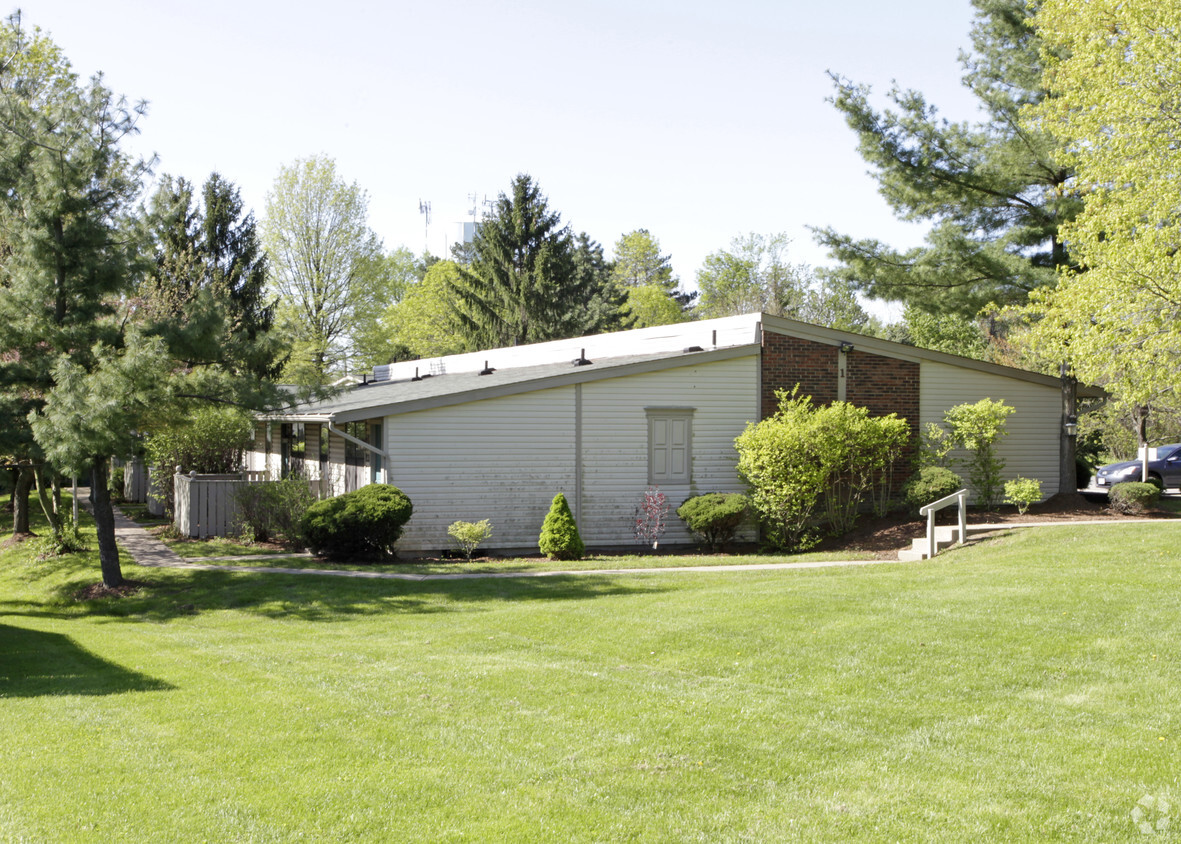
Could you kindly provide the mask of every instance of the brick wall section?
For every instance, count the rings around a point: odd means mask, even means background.
[[[772,415],[778,408],[775,390],[791,391],[798,383],[802,395],[810,395],[818,404],[828,404],[837,398],[837,370],[839,353],[837,347],[764,331],[761,362],[762,396],[762,419]]]
[[[855,405],[867,407],[872,415],[895,413],[907,420],[911,429],[911,441],[897,465],[896,492],[909,475],[919,428],[919,364],[864,352],[855,349],[847,353],[846,400]],[[831,403],[837,399],[839,347],[764,331],[761,361],[762,391],[762,417],[771,416],[777,408],[776,390],[790,390],[798,383],[802,394],[810,395],[817,404]]]

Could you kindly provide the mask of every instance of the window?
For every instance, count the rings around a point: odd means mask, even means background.
[[[664,484],[689,484],[691,480],[692,464],[692,408],[650,408],[646,410],[648,422],[648,482],[653,485]]]
[[[281,478],[303,477],[306,448],[305,427],[304,423],[282,423],[281,428],[280,448],[281,460]]]

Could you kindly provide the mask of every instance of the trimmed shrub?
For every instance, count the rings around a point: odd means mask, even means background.
[[[1162,490],[1154,484],[1141,482],[1126,482],[1113,485],[1109,492],[1109,508],[1116,512],[1131,515],[1141,514],[1151,505],[1155,504],[1159,499]]]
[[[751,507],[759,514],[773,545],[790,550],[803,550],[818,541],[813,533],[823,514],[834,536],[850,531],[864,502],[872,505],[876,511],[884,511],[888,500],[893,468],[909,438],[909,425],[895,415],[871,417],[868,410],[842,401],[818,408],[810,397],[798,395],[798,387],[791,392],[777,391],[779,411],[758,423],[750,423],[734,443],[739,456],[738,473],[751,487]]]
[[[747,496],[737,493],[710,493],[688,498],[675,512],[685,522],[689,529],[706,543],[711,551],[717,551],[733,539],[735,533],[746,518],[750,507],[750,501]]]
[[[314,552],[334,559],[389,559],[395,557],[394,545],[412,514],[411,500],[399,488],[386,484],[370,484],[352,492],[316,502],[309,507],[302,520],[303,531],[308,547]]]
[[[585,549],[574,518],[563,493],[558,493],[553,499],[550,510],[544,520],[539,540],[539,550],[552,560],[574,560],[581,559]]]
[[[925,466],[907,481],[903,488],[903,499],[908,510],[913,514],[917,514],[920,508],[964,488],[963,479],[952,471],[938,466]]]
[[[262,542],[268,541],[280,535],[292,545],[304,546],[303,517],[315,500],[307,481],[296,478],[282,480],[243,484],[233,493],[238,509],[237,525],[240,533],[248,534],[253,541]]]
[[[491,536],[493,530],[489,519],[485,519],[475,523],[458,521],[451,524],[448,529],[448,535],[454,539],[465,555],[466,559],[470,561],[474,552],[482,542]]]
[[[1042,496],[1041,482],[1038,480],[1019,477],[1004,484],[1005,502],[1016,506],[1020,514],[1025,514],[1031,505],[1041,500]]]

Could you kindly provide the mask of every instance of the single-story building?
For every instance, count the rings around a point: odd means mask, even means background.
[[[688,496],[713,491],[745,491],[736,471],[735,438],[747,425],[776,411],[775,390],[799,388],[820,403],[843,399],[879,414],[898,413],[916,432],[954,405],[992,397],[1016,408],[999,449],[1008,474],[1040,479],[1047,496],[1059,489],[1059,447],[1064,425],[1059,382],[1056,378],[754,312],[753,314],[378,366],[371,378],[328,400],[301,405],[262,418],[247,469],[267,471],[272,477],[299,475],[318,482],[324,494],[335,495],[372,482],[393,483],[409,495],[415,510],[398,547],[406,552],[432,552],[450,547],[447,530],[451,522],[490,519],[494,530],[487,549],[535,549],[542,522],[556,492],[565,493],[588,547],[633,545],[634,511],[648,485],[665,491],[674,510]],[[682,523],[671,513],[665,543],[692,541]]]

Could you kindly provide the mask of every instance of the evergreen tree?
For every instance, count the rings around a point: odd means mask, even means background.
[[[690,318],[685,313],[675,317],[668,306],[654,297],[652,288],[659,288],[684,312],[690,311],[698,295],[697,291],[687,292],[680,289],[679,279],[674,275],[669,256],[660,254],[659,241],[645,229],[638,229],[621,236],[614,248],[614,267],[611,278],[626,294],[625,313],[632,315],[634,327],[680,322]]]
[[[137,263],[137,243],[127,219],[147,165],[122,153],[120,141],[134,130],[143,106],[130,107],[95,79],[88,85],[80,84],[57,46],[37,31],[28,34],[15,14],[0,29],[0,217],[6,247],[0,305],[0,358],[5,374],[0,380],[9,395],[22,392],[32,398],[34,415],[59,389],[63,364],[83,373],[95,367],[103,351],[120,344],[119,320],[114,319],[118,294],[125,293]],[[107,486],[106,451],[86,451],[56,464],[79,473],[91,469],[103,579],[109,586],[122,582]],[[53,449],[34,427],[33,433],[41,449],[53,459]]]
[[[1056,237],[1060,226],[1078,213],[1079,201],[1066,187],[1072,171],[1061,162],[1054,142],[1042,132],[1022,125],[1022,109],[1044,99],[1041,45],[1030,24],[1034,6],[1022,0],[972,0],[978,16],[972,30],[973,53],[961,55],[965,84],[979,100],[987,119],[975,125],[945,121],[918,91],[894,91],[889,95],[897,110],[876,111],[869,103],[869,89],[836,76],[835,104],[859,138],[859,152],[875,169],[880,192],[901,219],[933,224],[924,246],[901,252],[875,239],[855,239],[829,228],[815,230],[816,237],[842,265],[835,273],[875,299],[906,301],[930,312],[974,316],[984,305],[1022,303],[1033,289],[1054,283],[1057,270],[1071,262],[1066,250]]]
[[[602,246],[583,232],[576,237],[573,257],[575,282],[582,300],[579,310],[582,314],[574,333],[580,335],[616,330],[626,327],[623,307],[626,296],[613,279],[613,265],[605,259]]]
[[[149,207],[148,226],[154,250],[154,263],[141,286],[149,316],[164,323],[187,322],[200,292],[206,290],[221,309],[226,326],[225,343],[193,350],[197,356],[215,351],[220,357],[219,363],[234,369],[240,368],[262,378],[276,378],[284,362],[276,337],[268,337],[273,327],[275,304],[266,300],[267,262],[260,243],[252,213],[245,213],[238,189],[215,172],[204,184],[201,204],[194,201],[192,185],[183,178],[164,177]]]
[[[581,308],[588,302],[575,261],[575,246],[568,226],[562,226],[559,213],[549,210],[547,199],[529,175],[520,173],[512,182],[509,194],[500,193],[492,213],[479,227],[472,245],[472,264],[460,267],[461,281],[454,289],[461,306],[459,320],[465,343],[476,348],[509,346],[577,336],[583,327]]]

